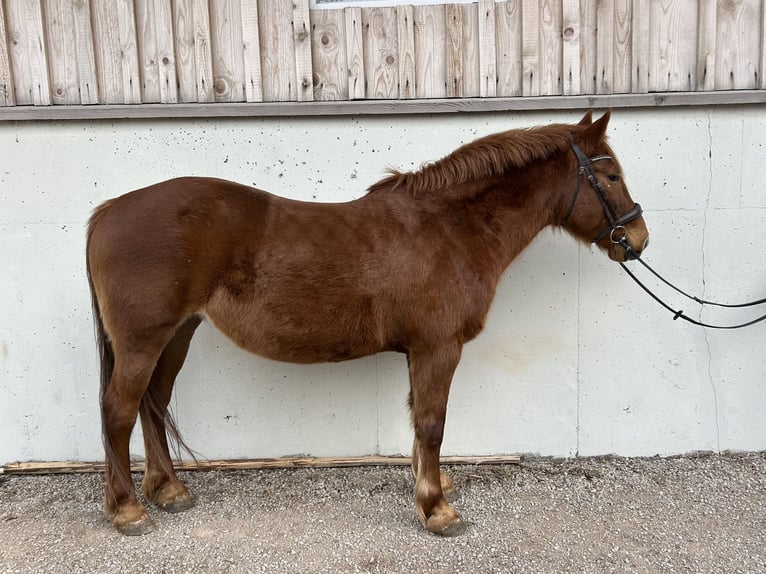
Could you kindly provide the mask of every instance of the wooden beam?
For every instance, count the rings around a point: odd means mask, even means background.
[[[672,92],[637,94],[488,98],[425,99],[417,100],[363,100],[340,102],[277,102],[269,103],[161,104],[90,106],[18,106],[0,107],[0,121],[151,119],[193,118],[315,116],[378,115],[393,115],[519,111],[578,110],[598,108],[637,108],[722,105],[749,105],[766,103],[766,90],[733,90],[709,92]]]
[[[411,457],[395,456],[361,456],[357,457],[298,457],[251,459],[184,461],[174,462],[174,468],[179,471],[208,471],[307,468],[339,468],[377,466],[410,466]],[[105,462],[62,461],[60,462],[24,462],[10,463],[0,468],[0,474],[29,475],[97,473],[105,471]],[[448,465],[520,464],[520,457],[515,455],[491,455],[487,456],[442,456],[439,463]],[[131,466],[131,472],[143,472],[145,468],[144,462],[133,462]]]

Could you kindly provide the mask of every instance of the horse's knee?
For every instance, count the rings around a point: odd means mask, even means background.
[[[439,448],[442,442],[444,433],[444,419],[436,416],[427,416],[415,423],[415,434],[419,441],[425,445],[434,448]]]

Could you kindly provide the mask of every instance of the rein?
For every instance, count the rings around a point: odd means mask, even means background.
[[[685,314],[683,310],[676,310],[663,300],[640,280],[624,263],[620,262],[621,267],[638,285],[658,303],[673,314],[673,320],[682,319],[694,325],[715,329],[730,330],[742,328],[756,324],[766,319],[766,313],[752,320],[732,325],[723,325],[711,324],[693,319]],[[632,259],[637,260],[657,278],[677,292],[702,306],[706,305],[727,308],[742,308],[756,306],[766,303],[766,298],[743,303],[729,304],[705,300],[687,293],[670,282],[661,275],[644,261],[640,257],[632,248],[623,236],[620,243]]]
[[[583,175],[585,176],[590,186],[596,194],[610,225],[593,239],[593,243],[597,243],[608,236],[613,243],[621,245],[625,249],[628,260],[636,260],[662,282],[680,294],[702,306],[706,305],[727,308],[743,308],[766,304],[766,298],[743,303],[733,304],[720,303],[703,299],[689,294],[673,284],[648,265],[629,244],[624,226],[642,215],[642,207],[637,203],[624,215],[618,217],[601,184],[596,178],[592,168],[593,163],[612,158],[608,155],[586,156],[573,140],[570,144],[579,164],[579,175],[576,189],[570,205],[560,225],[565,225],[573,213],[580,189]],[[694,325],[715,329],[730,330],[747,327],[766,320],[766,314],[749,321],[732,325],[717,325],[696,320],[685,314],[683,310],[676,310],[663,300],[640,280],[624,263],[620,262],[621,267],[642,289],[664,308],[673,314],[673,320],[682,319]]]

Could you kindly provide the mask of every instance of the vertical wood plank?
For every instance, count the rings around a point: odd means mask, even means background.
[[[295,41],[292,23],[293,5],[290,0],[258,0],[258,12],[260,24],[260,38],[261,68],[263,88],[263,97],[265,101],[290,101],[297,100],[296,72],[295,61]]]
[[[344,16],[343,10],[313,10],[310,14],[312,29],[312,50],[314,99],[319,101],[338,100],[348,100],[348,81]]]
[[[398,47],[397,18],[395,8],[362,8],[363,37],[365,77],[367,89],[366,98],[371,99],[395,99],[399,97],[398,74]]]
[[[539,0],[539,24],[540,34],[539,45],[540,95],[560,95],[562,91],[562,4],[561,0]]]
[[[10,59],[8,51],[8,36],[5,24],[6,20],[2,1],[0,3],[0,106],[12,106],[16,105]]]
[[[633,17],[632,31],[631,64],[632,72],[631,91],[634,93],[646,93],[649,89],[649,37],[650,11],[648,3],[638,0],[634,0],[632,9]]]
[[[293,24],[293,37],[295,48],[295,81],[297,101],[313,101],[312,57],[311,52],[311,30],[308,0],[294,0],[292,20]]]
[[[348,97],[352,100],[365,98],[366,93],[365,76],[364,50],[362,16],[361,8],[355,7],[344,9],[346,48],[348,71]]]
[[[760,68],[760,89],[766,89],[766,3],[762,6],[761,15],[761,37],[762,41],[761,45]]]
[[[462,4],[461,9],[463,13],[463,61],[464,97],[478,97],[480,94],[480,71],[479,48],[479,37],[478,4],[472,3],[470,4]]]
[[[245,100],[249,102],[258,102],[263,100],[263,90],[260,48],[260,20],[258,14],[258,3],[254,0],[240,0],[240,11],[242,22],[243,50],[243,64]]]
[[[124,103],[131,104],[141,104],[141,86],[138,55],[137,39],[135,23],[135,9],[133,0],[116,0],[117,10],[117,29],[119,41],[119,58],[121,74],[121,78]]]
[[[138,47],[140,71],[142,86],[142,101],[149,103],[161,102],[158,57],[158,50],[154,4],[155,0],[135,0],[136,28]]]
[[[762,49],[762,32],[761,27],[763,6],[760,0],[729,0],[718,3],[717,20],[715,75],[715,89],[755,89],[761,85],[758,78]]]
[[[696,60],[698,20],[698,0],[657,0],[651,4],[649,47],[649,67],[649,91],[693,91],[696,86],[696,76],[697,64]]]
[[[446,4],[445,9],[446,41],[446,73],[447,97],[463,97],[465,92],[465,82],[463,64],[463,14],[460,5]]]
[[[613,2],[599,2],[597,8],[597,43],[596,52],[597,70],[596,93],[601,94],[611,94],[613,89],[614,73],[615,33],[614,27],[615,15],[615,7]]]
[[[538,0],[522,0],[522,64],[523,68],[522,83],[522,91],[524,96],[536,96],[540,95],[540,29],[540,20]]]
[[[99,87],[99,102],[105,104],[112,104],[123,103],[125,99],[123,92],[122,73],[120,62],[120,41],[118,27],[117,7],[115,3],[103,0],[95,0],[93,7],[93,18],[94,46],[97,68],[97,79]]]
[[[240,5],[239,0],[217,0],[210,3],[210,21],[212,48],[214,97],[216,102],[235,102],[244,100],[244,65],[242,27]]]
[[[521,0],[509,0],[495,5],[496,24],[497,86],[497,96],[504,97],[513,97],[522,95],[522,63]]]
[[[70,3],[60,0],[45,0],[45,29],[47,41],[47,49],[51,91],[52,104],[75,105],[80,104],[79,81],[74,16]]]
[[[564,95],[580,95],[580,13],[579,0],[564,0],[562,6],[562,36],[563,40],[562,51],[562,79],[563,83],[562,90]]]
[[[630,93],[632,77],[632,0],[614,0],[614,22],[613,83],[612,93]]]
[[[42,18],[42,8],[40,0],[22,0],[6,3],[6,28],[10,43],[9,50],[16,101],[17,105],[50,105],[51,100],[46,51],[46,42]]]
[[[93,33],[91,21],[90,4],[88,0],[72,0],[72,7],[76,55],[79,85],[80,103],[84,105],[97,104],[99,100],[98,91],[98,84],[93,39]]]
[[[696,89],[700,91],[711,91],[715,89],[715,65],[716,43],[716,24],[717,0],[700,0],[699,9],[699,29],[697,51],[697,82]]]
[[[416,97],[415,63],[414,14],[413,5],[400,5],[396,9],[397,13],[398,45],[399,77],[399,97],[402,99],[410,99]]]
[[[580,39],[581,61],[580,69],[581,73],[581,94],[595,94],[598,74],[597,57],[597,16],[598,0],[580,0]],[[636,0],[640,2],[643,0]]]
[[[173,27],[170,3],[160,0],[154,0],[154,12],[159,76],[160,94],[160,102],[165,103],[178,103],[178,86],[176,74],[176,63]]]
[[[479,0],[478,8],[479,22],[479,55],[480,97],[495,97],[497,93],[497,67],[496,42],[495,0]]]
[[[194,25],[193,41],[194,43],[195,73],[198,102],[215,102],[215,93],[213,75],[212,42],[209,11],[207,0],[192,0],[192,10]]]
[[[196,66],[194,48],[194,22],[192,0],[176,0],[173,4],[173,18],[175,33],[176,72],[178,85],[178,97],[181,102],[197,102],[196,77]]]
[[[445,19],[445,10],[440,6],[429,5],[425,6],[419,5],[414,7],[414,42],[416,85],[416,98],[446,98],[446,53],[445,40],[446,36]]]

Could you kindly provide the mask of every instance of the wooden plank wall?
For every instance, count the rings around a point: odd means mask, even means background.
[[[378,7],[346,7],[309,10],[309,0],[19,0],[0,0],[0,106],[204,102],[233,102],[529,96],[766,89],[766,0],[479,0],[473,3]]]

